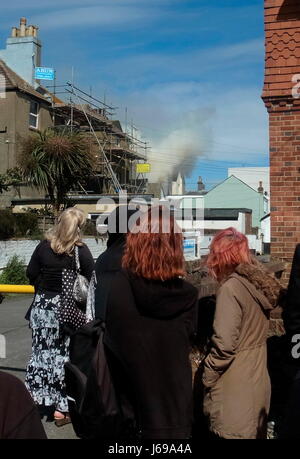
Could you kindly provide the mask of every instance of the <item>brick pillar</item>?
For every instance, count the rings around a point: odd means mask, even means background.
[[[271,227],[271,255],[289,263],[291,261],[296,243],[300,241],[300,98],[296,97],[300,90],[296,88],[297,81],[293,81],[294,76],[300,73],[300,0],[265,0],[265,26],[266,44],[265,77],[264,87],[262,96],[269,114],[270,122],[270,161]]]

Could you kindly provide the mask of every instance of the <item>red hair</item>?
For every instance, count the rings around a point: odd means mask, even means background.
[[[162,206],[151,207],[151,208],[140,217],[136,224],[127,235],[125,250],[122,261],[122,267],[141,277],[154,280],[167,280],[185,275],[184,266],[183,240],[181,231],[176,222],[174,217],[170,216],[169,209]]]
[[[210,246],[210,252],[206,260],[206,264],[212,276],[220,281],[232,273],[239,264],[244,263],[251,264],[251,254],[249,249],[248,240],[246,236],[235,229],[231,227],[221,231],[215,235]]]

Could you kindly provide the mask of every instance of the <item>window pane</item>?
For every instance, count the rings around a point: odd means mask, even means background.
[[[38,115],[38,103],[34,102],[31,102],[30,105],[30,113],[36,115]]]
[[[29,122],[30,127],[37,128],[37,118],[38,120],[37,116],[31,114],[30,113]]]

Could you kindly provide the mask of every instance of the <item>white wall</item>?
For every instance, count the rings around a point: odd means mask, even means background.
[[[231,227],[235,228],[237,230],[242,233],[245,233],[246,227],[246,214],[239,212],[238,219],[239,220],[205,220],[204,223],[204,229],[207,230],[222,230]]]
[[[36,247],[40,241],[24,240],[10,240],[8,241],[0,241],[0,269],[4,268],[9,260],[13,255],[17,255],[24,260],[24,264],[27,265],[29,262],[32,254]],[[88,238],[83,240],[89,248],[94,258],[97,259],[100,254],[106,249],[106,242],[99,239],[98,242],[93,238]]]
[[[271,241],[271,225],[270,216],[261,221],[261,231],[264,236],[263,237],[263,242],[266,243],[270,243]]]

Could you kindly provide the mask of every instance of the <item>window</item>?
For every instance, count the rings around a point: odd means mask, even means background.
[[[33,102],[33,100],[30,104],[30,108],[29,123],[30,128],[37,129],[38,129],[38,125],[39,109],[39,105],[37,102]]]

